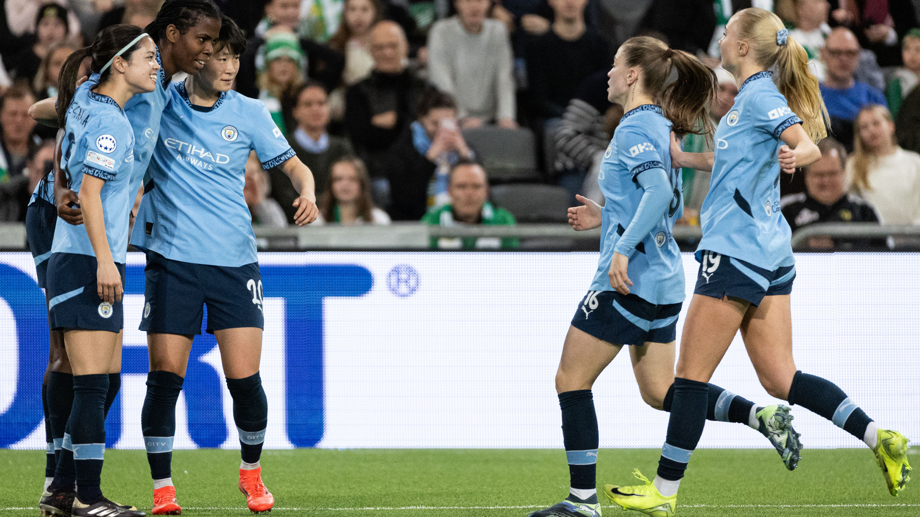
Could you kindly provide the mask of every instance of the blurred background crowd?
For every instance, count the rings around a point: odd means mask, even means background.
[[[602,202],[596,172],[623,109],[607,101],[607,73],[618,45],[634,35],[649,35],[692,53],[717,71],[720,91],[710,113],[716,124],[730,109],[738,89],[733,77],[719,67],[718,41],[731,14],[750,5],[774,11],[806,49],[829,112],[833,137],[821,145],[823,159],[805,170],[782,178],[783,213],[794,230],[818,222],[870,222],[893,225],[920,225],[920,51],[920,0],[215,0],[219,7],[249,34],[235,90],[263,101],[301,160],[314,172],[321,224],[388,224],[392,221],[419,221],[429,224],[513,224],[517,222],[566,222],[565,206],[573,206],[576,192]],[[153,20],[163,0],[4,0],[0,20],[0,221],[22,221],[32,189],[52,163],[54,130],[37,125],[26,113],[33,102],[57,95],[58,73],[66,57],[102,28],[121,22],[144,27]],[[255,225],[282,227],[293,223],[295,190],[281,170],[263,170],[256,158],[246,164],[246,197]],[[708,190],[709,172],[682,170],[686,210],[681,224],[699,225],[699,209]],[[811,249],[870,249],[891,247],[891,241],[827,238],[810,239]],[[432,245],[461,248],[515,247],[516,239],[445,239]],[[712,149],[706,139],[689,136],[684,149]]]

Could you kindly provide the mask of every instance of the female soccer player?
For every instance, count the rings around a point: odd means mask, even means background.
[[[194,335],[200,334],[205,303],[208,310],[207,331],[216,335],[227,384],[234,401],[234,415],[242,451],[239,488],[246,496],[249,509],[256,512],[271,510],[275,500],[261,481],[260,454],[267,424],[268,405],[259,374],[263,321],[263,291],[250,215],[243,196],[245,163],[254,149],[265,168],[282,167],[301,196],[294,201],[296,224],[303,225],[313,221],[317,216],[312,175],[307,167],[302,164],[273,122],[264,104],[231,91],[246,44],[245,35],[231,19],[224,17],[214,55],[197,75],[170,86],[170,103],[162,119],[159,138],[131,242],[147,252],[145,306],[140,330],[148,331],[150,370],[142,416],[142,427],[154,484],[154,514],[180,514],[170,473],[171,455],[175,426],[175,407],[185,376]]]
[[[898,432],[881,430],[840,388],[825,379],[797,371],[792,354],[790,294],[795,273],[789,227],[779,210],[779,173],[815,162],[821,155],[815,142],[826,136],[826,114],[816,78],[808,72],[806,51],[789,35],[778,16],[761,9],[748,7],[731,17],[720,43],[724,67],[738,79],[740,87],[733,107],[723,118],[715,135],[715,154],[682,154],[675,140],[671,148],[674,165],[713,171],[711,186],[702,208],[703,237],[696,253],[702,264],[684,328],[667,436],[654,483],[640,476],[643,485],[624,487],[605,486],[605,494],[620,507],[658,516],[674,515],[678,486],[705,424],[709,390],[707,383],[739,329],[762,386],[773,396],[800,405],[824,417],[866,443],[875,452],[892,496],[897,494],[908,480],[907,439]],[[776,64],[776,78],[768,72]]]
[[[680,170],[672,167],[669,151],[669,132],[713,134],[706,107],[715,94],[715,74],[688,53],[669,49],[661,40],[639,36],[624,43],[617,52],[608,80],[609,101],[621,104],[626,111],[605,154],[598,180],[607,201],[604,208],[580,196],[584,206],[569,209],[569,222],[577,231],[602,226],[602,251],[591,288],[578,308],[567,335],[555,382],[562,412],[564,442],[571,476],[570,497],[546,510],[531,513],[531,517],[568,516],[600,516],[595,479],[598,442],[598,427],[591,391],[594,381],[625,345],[631,345],[630,356],[643,400],[656,409],[670,410],[674,367],[676,325],[685,291],[681,253],[670,232],[682,211]],[[775,445],[789,470],[795,468],[799,447],[785,406],[760,407],[717,386],[708,385],[711,396],[709,419],[747,424],[760,431]],[[677,69],[677,81],[665,86],[673,67]],[[704,120],[706,125],[700,128],[697,121]]]
[[[77,516],[108,515],[130,516],[144,513],[114,503],[103,496],[99,486],[105,444],[104,407],[109,385],[109,372],[121,362],[122,303],[129,214],[141,177],[134,165],[134,136],[123,106],[136,94],[154,91],[160,67],[156,59],[156,46],[149,36],[134,26],[116,25],[101,32],[92,45],[73,53],[62,68],[61,94],[58,100],[59,124],[67,130],[62,149],[66,170],[73,175],[71,187],[78,193],[84,216],[84,226],[56,224],[47,276],[50,328],[64,331],[64,341],[73,372],[73,403],[62,446],[73,453],[75,476],[69,477],[59,469],[49,489],[50,493],[71,491],[76,481],[77,489],[70,513]],[[92,70],[100,75],[98,84],[75,95],[76,73],[85,57],[92,57]]]

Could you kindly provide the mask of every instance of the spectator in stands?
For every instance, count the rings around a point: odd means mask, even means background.
[[[144,16],[151,16],[155,17],[164,0],[124,0],[124,4],[119,6],[113,5],[111,9],[104,13],[100,18],[97,30],[99,31],[112,25],[125,23],[143,27],[147,25],[138,25],[143,22],[139,19]]]
[[[820,85],[821,93],[831,119],[832,132],[849,150],[853,145],[853,122],[861,109],[865,106],[871,104],[885,105],[885,99],[882,93],[876,89],[855,79],[855,74],[859,65],[860,45],[852,32],[845,28],[836,28],[831,32],[821,53],[827,68],[827,77]]]
[[[554,135],[554,170],[558,177],[558,183],[569,191],[573,199],[576,193],[583,192],[582,187],[586,173],[590,168],[597,153],[605,150],[613,133],[608,133],[607,114],[612,105],[607,96],[607,72],[599,70],[585,79],[579,87],[575,96],[569,103],[563,116],[559,128]]]
[[[306,58],[297,39],[292,33],[280,32],[272,35],[266,40],[264,47],[264,66],[260,68],[258,78],[259,90],[259,99],[264,102],[276,124],[284,133],[287,129],[280,100],[291,95],[292,91],[305,81],[303,73],[306,67]]]
[[[897,120],[902,101],[913,91],[920,79],[920,29],[912,29],[902,40],[902,54],[903,66],[895,70],[889,77],[885,95],[893,118]]]
[[[35,20],[35,33],[32,44],[24,48],[10,63],[10,71],[16,79],[33,80],[39,70],[41,62],[46,56],[51,47],[64,41],[67,37],[69,27],[68,13],[65,8],[55,3],[46,3],[38,10]]]
[[[832,8],[831,17],[832,23],[851,29],[858,39],[861,46],[873,52],[882,67],[901,66],[901,57],[897,43],[911,29],[917,27],[918,20],[911,0],[894,0],[872,1],[846,0],[848,1],[831,0]]]
[[[287,33],[297,36],[300,25],[301,4],[299,0],[273,0],[266,5],[265,11],[266,16],[256,29],[256,35],[247,41],[246,51],[241,57],[236,89],[239,93],[252,97],[257,97],[259,90],[257,83],[257,69],[264,66],[265,40],[278,33]],[[338,87],[341,81],[345,60],[343,55],[322,44],[301,35],[298,40],[307,63],[306,76],[322,82],[328,91]]]
[[[244,197],[251,214],[253,226],[277,228],[287,227],[288,220],[278,202],[270,197],[271,188],[268,176],[262,167],[258,157],[255,152],[251,152],[246,164],[245,173]]]
[[[29,87],[21,83],[17,83],[7,91],[0,101],[0,133],[2,149],[2,157],[0,163],[0,182],[8,181],[23,174],[29,158],[41,141],[33,133],[36,123],[28,114],[29,107],[35,103],[35,98]]]
[[[842,144],[831,138],[827,138],[818,143],[822,158],[804,169],[805,183],[805,192],[784,196],[781,200],[783,215],[794,232],[800,228],[817,223],[834,223],[867,222],[879,223],[880,219],[875,208],[855,194],[846,192],[846,151]],[[817,236],[809,238],[807,247],[813,250],[833,250],[842,251],[872,247],[872,241],[865,239],[852,239],[832,238],[828,236]]]
[[[587,0],[548,0],[556,15],[551,30],[531,43],[526,52],[528,82],[536,116],[543,120],[561,118],[569,102],[576,94],[578,86],[592,73],[609,67],[611,58],[604,40],[593,30],[586,26],[584,16]]]
[[[896,124],[896,132],[897,140],[900,146],[905,149],[920,153],[920,88],[914,88],[903,100],[899,108]]]
[[[55,142],[51,140],[45,140],[39,145],[31,147],[26,169],[23,174],[0,183],[0,221],[7,222],[24,222],[27,208],[31,195],[38,183],[45,174],[51,170]]]
[[[293,95],[296,100],[293,110],[293,118],[296,122],[296,128],[287,134],[287,139],[302,162],[310,168],[315,182],[314,192],[324,192],[332,164],[343,157],[354,154],[347,139],[330,135],[327,130],[330,119],[328,97],[322,84],[315,81],[309,81],[294,91]],[[293,224],[296,211],[293,203],[299,196],[287,175],[277,167],[268,171],[271,181],[272,196],[276,199],[285,211],[289,222]]]
[[[3,0],[2,5],[5,17],[11,36],[18,38],[34,33],[36,19],[39,11],[43,9],[48,0]],[[74,13],[69,11],[70,2],[66,0],[52,0],[65,9],[69,31],[68,37],[76,38],[80,36],[80,22]]]
[[[714,2],[710,0],[654,0],[640,26],[641,30],[664,34],[670,47],[677,50],[683,50],[693,54],[706,53],[712,42],[717,24],[725,25],[732,14],[732,7],[738,1],[724,0]],[[715,5],[724,16],[721,20],[717,20]],[[751,1],[739,2],[747,7],[753,5]],[[714,48],[719,49],[717,43]]]
[[[342,22],[334,35],[329,39],[329,47],[345,56],[345,68],[342,75],[342,83],[329,93],[329,102],[331,119],[337,123],[343,122],[345,109],[345,94],[348,87],[368,77],[373,69],[373,58],[370,48],[370,33],[373,27],[381,18],[381,12],[382,6],[379,0],[345,0]]]
[[[515,220],[511,213],[488,202],[488,182],[486,173],[482,166],[469,160],[460,160],[451,167],[448,179],[449,187],[450,203],[438,208],[433,208],[422,218],[422,222],[429,225],[452,226],[459,224],[472,225],[516,225]],[[482,238],[472,238],[452,239],[448,238],[432,239],[430,247],[442,249],[476,249],[517,248],[519,243],[517,238]]]
[[[825,41],[831,31],[831,27],[827,24],[830,7],[828,0],[794,0],[794,22],[795,28],[791,30],[789,35],[802,45],[807,52],[812,71],[821,82],[826,78],[826,69],[821,57],[821,49],[825,46]]]
[[[389,211],[394,220],[418,221],[429,207],[439,207],[449,202],[447,176],[451,165],[461,159],[472,159],[475,155],[463,138],[458,126],[458,107],[452,96],[430,85],[420,96],[416,112],[417,120],[411,123],[386,155],[378,162],[383,169],[383,174],[393,186]]]
[[[33,91],[37,100],[41,100],[58,95],[58,79],[64,62],[77,48],[64,40],[50,47],[37,72],[32,83]],[[43,139],[54,138],[56,134],[56,129],[38,124],[35,129],[36,133]]]
[[[329,180],[318,201],[319,215],[314,224],[338,223],[344,225],[357,225],[361,224],[388,225],[391,221],[387,213],[374,205],[371,194],[370,176],[364,163],[361,159],[352,156],[340,158],[333,163]]]
[[[414,119],[414,108],[426,84],[418,78],[406,67],[408,44],[402,28],[394,22],[385,20],[378,23],[371,32],[371,49],[375,64],[370,77],[350,87],[346,95],[346,127],[357,153],[370,167],[375,202],[380,206],[389,206],[389,184],[380,168],[376,166],[378,160],[388,152]]]
[[[920,154],[900,148],[895,139],[895,126],[887,109],[876,104],[862,108],[857,118],[855,128],[855,151],[848,160],[846,170],[850,190],[878,208],[882,224],[903,225],[920,225]]]
[[[447,19],[436,22],[430,31],[428,43],[429,59],[428,68],[430,81],[455,98],[459,107],[462,128],[475,127],[496,122],[500,127],[516,128],[515,86],[512,73],[513,59],[508,33],[503,22],[486,18],[490,5],[490,0],[455,0],[457,14]]]

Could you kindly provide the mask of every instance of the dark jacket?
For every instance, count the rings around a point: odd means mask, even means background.
[[[803,227],[820,223],[836,223],[869,222],[878,224],[880,220],[875,207],[854,194],[847,194],[832,205],[825,205],[817,201],[806,193],[801,193],[783,197],[781,201],[782,205],[782,212],[793,232]],[[841,251],[875,249],[885,249],[885,239],[868,239],[864,238],[848,239],[834,238],[834,250]]]

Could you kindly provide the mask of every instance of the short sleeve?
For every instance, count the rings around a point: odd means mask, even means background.
[[[264,169],[268,170],[282,164],[296,155],[281,131],[274,122],[268,110],[261,101],[257,101],[259,105],[259,109],[255,114],[252,124],[254,131],[252,135],[252,148],[258,155]]]
[[[113,181],[133,160],[133,146],[131,140],[130,128],[124,123],[106,124],[104,120],[100,120],[90,128],[82,135],[83,143],[83,167],[82,172],[105,181]]]
[[[625,128],[616,132],[614,137],[620,160],[634,182],[638,182],[638,176],[645,171],[656,168],[664,170],[665,166],[658,151],[652,143],[652,139],[636,128]]]
[[[754,116],[757,128],[766,133],[772,135],[774,139],[779,139],[783,131],[796,124],[801,124],[802,120],[790,109],[784,97],[778,92],[762,92],[760,96]]]

